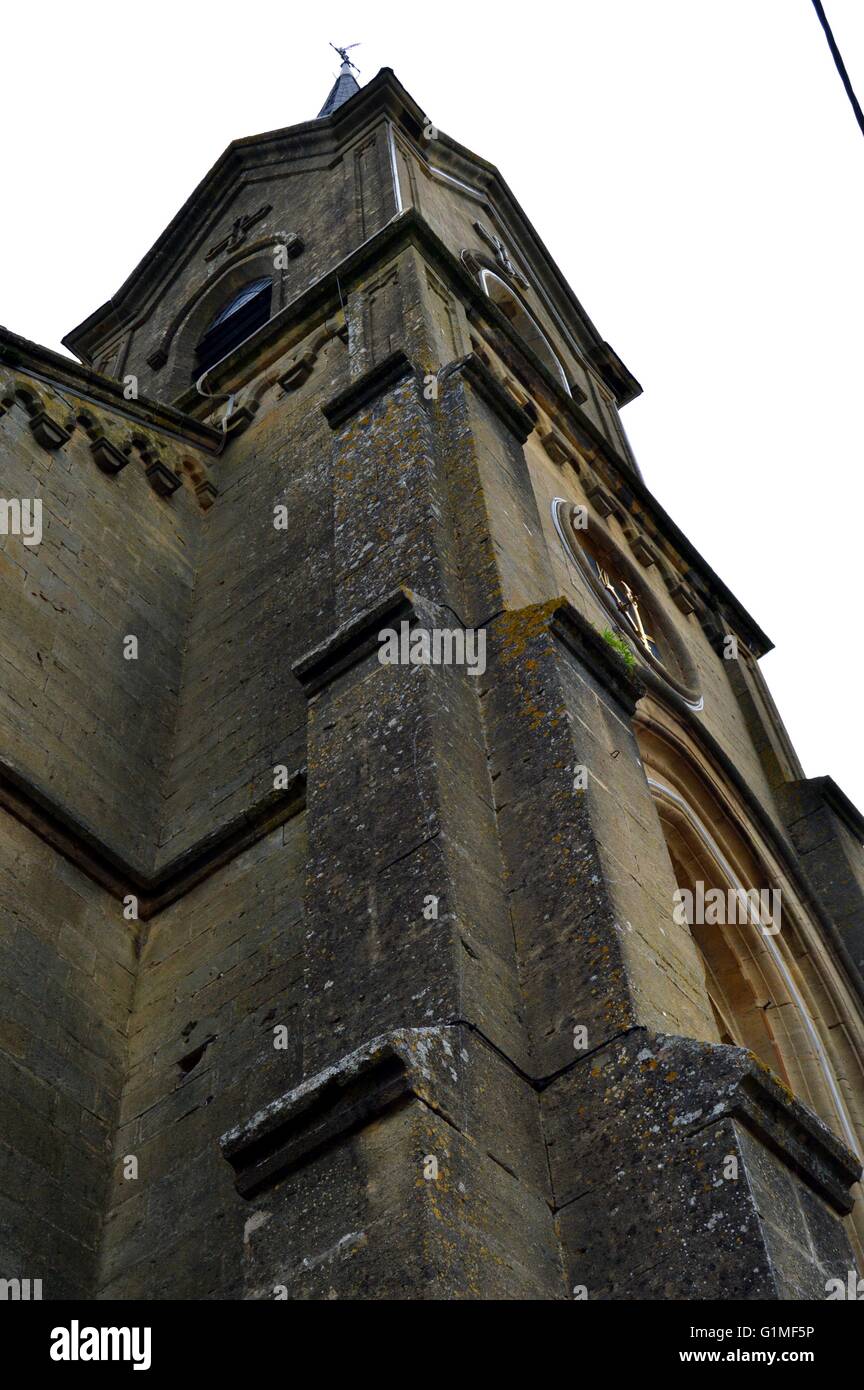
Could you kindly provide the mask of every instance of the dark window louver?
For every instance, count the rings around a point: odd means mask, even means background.
[[[197,380],[202,374],[229,353],[232,349],[269,320],[272,295],[272,281],[268,277],[251,282],[236,294],[223,308],[208,328],[196,348],[193,380]]]

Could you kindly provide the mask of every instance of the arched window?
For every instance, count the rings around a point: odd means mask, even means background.
[[[272,295],[272,279],[268,276],[251,281],[231,297],[212,321],[200,340],[196,349],[193,379],[198,379],[203,372],[214,365],[269,319]]]
[[[690,910],[687,915],[691,934],[698,948],[705,975],[705,988],[721,1041],[748,1048],[789,1086],[789,1077],[781,1051],[777,1044],[765,998],[757,992],[756,981],[763,981],[765,976],[758,972],[758,957],[747,958],[743,949],[747,941],[731,941],[729,933],[719,926],[699,921]],[[658,807],[678,887],[689,891],[691,905],[698,896],[698,883],[709,890],[719,888],[726,894],[728,883],[705,853],[694,856],[694,847],[679,839],[679,831],[664,815],[663,799],[658,796]],[[753,932],[748,926],[732,928],[736,937]]]
[[[492,271],[484,268],[480,273],[481,284],[486,294],[507,318],[521,338],[561,384],[568,395],[572,395],[568,379],[560,361],[539,325],[519,298],[501,278]]]
[[[639,738],[647,775],[679,888],[688,890],[691,903],[710,901],[709,894],[718,888],[730,906],[718,915],[699,909],[695,922],[687,911],[691,935],[702,959],[707,994],[720,1039],[748,1048],[826,1122],[856,1154],[862,1149],[847,1102],[852,1098],[840,1078],[848,1069],[849,1058],[838,1068],[837,1042],[821,1010],[828,1007],[827,976],[817,977],[816,964],[799,933],[804,921],[786,906],[772,918],[757,906],[744,911],[732,903],[765,886],[750,843],[706,793],[701,810],[716,820],[714,834],[690,800],[670,784],[658,778],[651,765],[660,745],[643,735]],[[860,1089],[860,1064],[855,1067]],[[698,784],[690,780],[691,794]],[[743,868],[750,859],[751,872]]]

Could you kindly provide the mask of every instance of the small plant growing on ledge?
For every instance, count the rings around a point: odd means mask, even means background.
[[[635,671],[637,664],[636,657],[626,640],[614,633],[608,626],[602,631],[601,636],[623,659],[629,671]]]

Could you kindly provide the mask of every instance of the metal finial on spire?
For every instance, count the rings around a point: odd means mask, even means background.
[[[352,68],[359,72],[359,68],[347,56],[349,51],[354,48],[360,46],[359,43],[343,46],[334,45],[331,43],[330,45],[340,56],[342,60],[342,72],[348,72]]]
[[[352,70],[360,71],[348,56],[349,51],[360,44],[354,44],[343,46],[338,46],[331,43],[330,46],[339,54],[342,61],[340,72],[318,116],[319,119],[330,116],[361,90]]]

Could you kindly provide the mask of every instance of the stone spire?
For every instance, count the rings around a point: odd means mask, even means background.
[[[355,66],[347,56],[348,49],[357,45],[350,45],[344,48],[332,45],[340,55],[342,61],[339,75],[317,117],[319,119],[329,116],[346,102],[360,90],[359,85],[354,76],[352,70]]]

